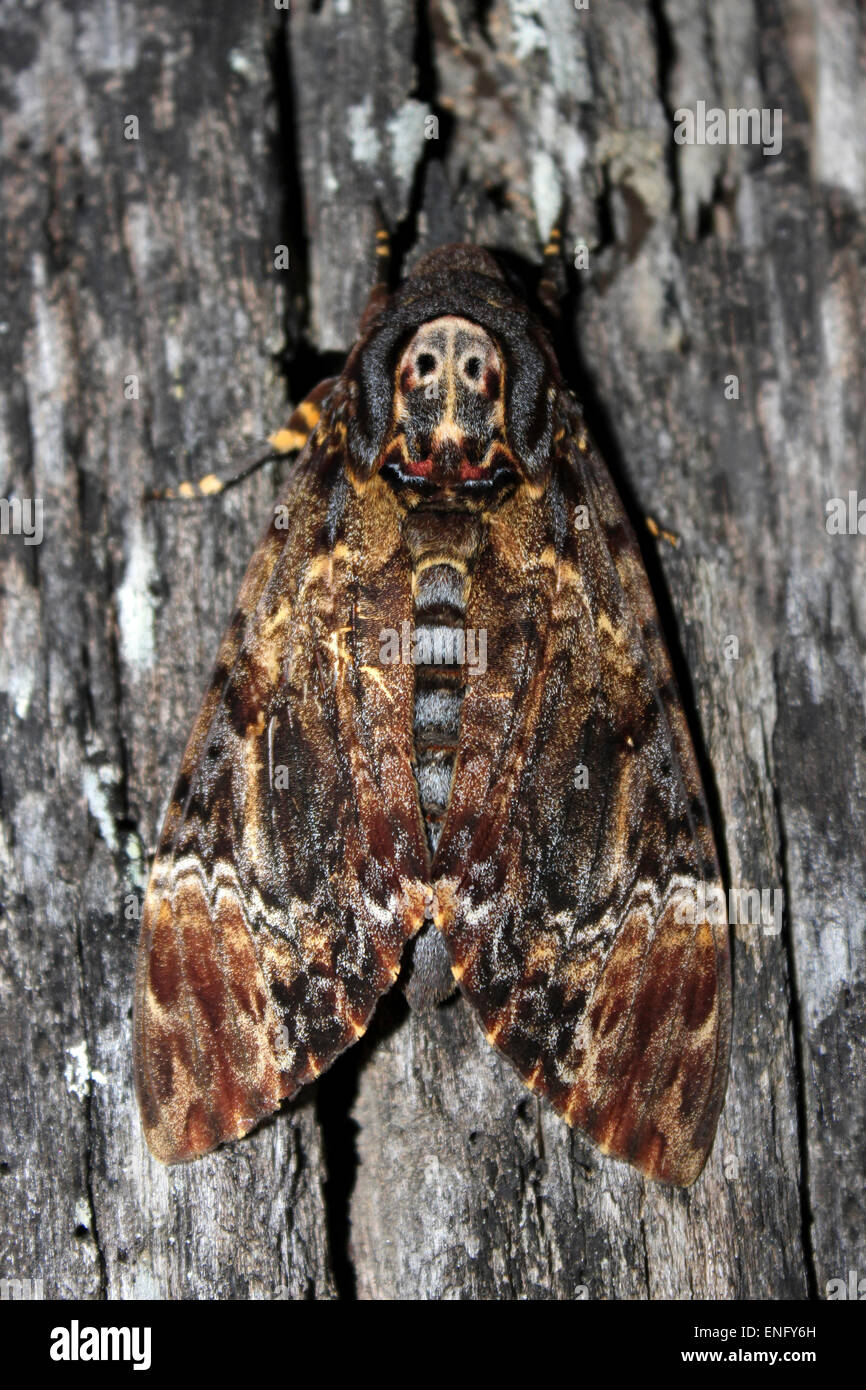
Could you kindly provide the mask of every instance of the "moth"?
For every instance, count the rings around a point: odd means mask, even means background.
[[[489,253],[458,244],[429,252],[395,293],[375,287],[341,376],[320,386],[273,439],[276,449],[299,451],[288,485],[251,563],[170,802],[144,904],[135,989],[135,1082],[149,1148],[164,1163],[188,1159],[244,1134],[323,1071],[366,1031],[378,1000],[401,976],[411,1003],[427,1008],[459,987],[488,1037],[530,1088],[610,1154],[667,1184],[692,1184],[711,1149],[726,1082],[730,1034],[728,931],[695,908],[719,882],[718,862],[695,755],[636,539],[541,324]]]

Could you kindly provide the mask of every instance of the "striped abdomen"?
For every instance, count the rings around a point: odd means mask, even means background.
[[[465,623],[467,577],[449,563],[428,566],[415,575],[415,590],[413,643],[416,659],[421,659],[415,671],[414,740],[414,765],[431,852],[435,853],[449,797],[460,728],[460,715],[464,692],[465,667],[456,660],[465,641]]]
[[[448,803],[460,730],[460,716],[468,673],[479,658],[477,634],[466,634],[465,621],[472,566],[480,542],[481,524],[471,513],[417,510],[407,520],[403,527],[412,560],[413,620],[412,651],[415,668],[414,733],[414,767],[431,853],[435,853]]]

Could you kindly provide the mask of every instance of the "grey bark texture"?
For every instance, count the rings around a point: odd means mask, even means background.
[[[866,538],[827,532],[826,503],[865,485],[866,40],[856,0],[592,0],[580,10],[569,0],[337,0],[140,6],[129,0],[7,4],[0,71],[3,249],[0,343],[0,496],[44,500],[43,543],[0,535],[1,1085],[0,1100],[0,1278],[42,1280],[45,1296],[100,1298],[805,1298],[866,1264],[863,1221],[866,845]],[[211,471],[228,473],[350,345],[373,272],[377,206],[404,262],[442,240],[474,239],[532,264],[561,204],[571,271],[571,374],[637,525],[650,514],[677,542],[644,533],[650,569],[711,774],[721,848],[732,885],[779,891],[782,930],[736,929],[734,1043],[727,1101],[709,1166],[691,1191],[664,1190],[605,1158],[527,1093],[457,999],[425,1018],[389,997],[367,1036],[303,1097],[249,1138],[189,1166],[165,1170],[146,1154],[131,1079],[130,1014],[138,904],[176,766],[245,566],[275,496],[279,469],[206,503],[145,504],[144,489]],[[674,112],[695,105],[780,109],[783,146],[675,144]]]

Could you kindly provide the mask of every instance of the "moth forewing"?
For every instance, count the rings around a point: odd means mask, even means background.
[[[326,1067],[364,1032],[376,1000],[397,976],[403,944],[423,920],[427,859],[408,751],[411,735],[411,673],[400,666],[380,672],[372,685],[354,670],[353,616],[389,601],[395,623],[408,611],[409,585],[388,586],[399,535],[394,504],[369,508],[369,499],[347,489],[337,526],[329,526],[328,506],[340,474],[340,452],[326,427],[321,442],[311,441],[283,500],[292,518],[288,531],[272,525],[253,562],[189,747],[164,828],[145,902],[136,989],[135,1032],[136,1083],[146,1135],[155,1155],[166,1162],[192,1157],[245,1132]],[[375,519],[377,546],[362,565],[357,543],[371,551],[367,528]]]

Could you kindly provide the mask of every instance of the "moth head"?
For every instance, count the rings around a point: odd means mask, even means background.
[[[538,480],[549,467],[552,449],[554,406],[559,387],[559,373],[550,347],[524,302],[508,287],[492,256],[477,247],[443,247],[424,258],[401,288],[387,302],[346,365],[352,407],[348,440],[355,469],[366,477],[384,467],[399,469],[404,477],[441,486],[480,487],[507,468],[515,475]]]

